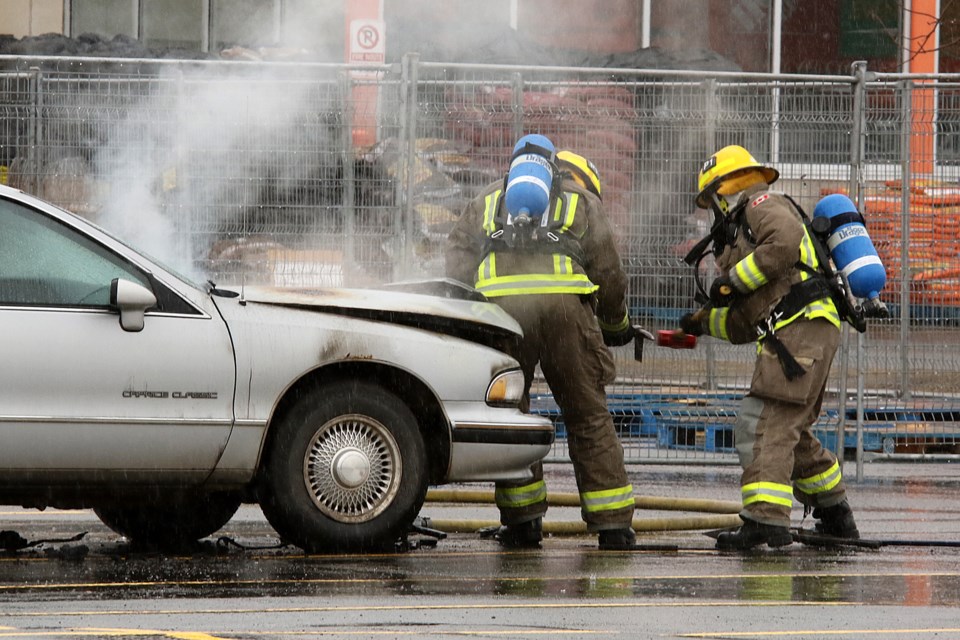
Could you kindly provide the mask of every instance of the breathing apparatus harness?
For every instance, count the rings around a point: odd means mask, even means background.
[[[494,219],[495,230],[486,238],[482,254],[483,258],[496,251],[520,251],[532,253],[554,254],[558,253],[568,256],[582,266],[584,261],[581,244],[563,231],[564,219],[552,220],[551,212],[556,206],[558,199],[562,197],[562,179],[566,174],[560,171],[554,161],[554,152],[538,145],[528,142],[524,146],[516,151],[511,158],[511,163],[520,155],[534,153],[548,159],[552,178],[547,209],[538,220],[525,214],[514,216],[505,208],[505,197],[509,175],[505,173]]]
[[[700,264],[707,255],[719,256],[735,239],[742,228],[752,243],[752,232],[747,225],[741,222],[741,215],[746,206],[746,201],[737,204],[734,208],[730,209],[727,201],[718,197],[715,191],[711,195],[712,201],[711,206],[714,216],[714,220],[708,235],[696,243],[684,257],[684,262],[694,268],[694,277],[697,291],[694,296],[695,302],[702,305],[706,304],[710,299],[700,275]]]
[[[866,329],[865,315],[861,306],[856,303],[844,274],[833,269],[826,239],[831,231],[830,222],[824,218],[811,219],[795,200],[787,194],[783,194],[798,212],[811,240],[818,266],[815,270],[798,259],[794,267],[812,276],[792,285],[787,294],[782,297],[769,316],[755,327],[759,338],[770,344],[779,357],[786,379],[792,380],[805,374],[804,370],[776,335],[775,326],[783,318],[790,318],[801,312],[808,304],[824,298],[831,298],[841,318],[862,334]],[[699,274],[699,265],[708,254],[718,255],[736,239],[738,233],[743,232],[751,244],[755,244],[752,232],[743,217],[747,202],[746,198],[732,209],[715,192],[711,194],[714,221],[709,234],[695,245],[684,258],[685,262],[693,267],[697,291],[694,298],[698,304],[706,304],[710,300]]]

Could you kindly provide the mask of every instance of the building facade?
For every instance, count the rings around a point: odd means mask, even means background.
[[[651,47],[678,54],[697,50],[713,52],[743,71],[827,74],[848,72],[853,61],[866,60],[870,69],[891,72],[917,71],[909,67],[919,51],[936,54],[935,72],[960,71],[960,4],[935,0],[727,0],[489,0],[481,3],[470,0],[4,0],[0,5],[0,33],[20,38],[56,32],[73,38],[88,32],[109,38],[119,35],[137,39],[146,46],[216,53],[231,47],[270,47],[308,50],[316,60],[343,62],[350,35],[349,22],[359,8],[383,20],[387,57],[396,60],[409,48],[425,42],[458,50],[458,60],[468,60],[470,47],[480,50],[495,35],[512,29],[520,39],[535,46],[604,54],[622,53]],[[691,57],[690,66],[697,67],[697,58]]]

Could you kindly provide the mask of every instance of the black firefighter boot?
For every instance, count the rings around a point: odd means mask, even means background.
[[[529,548],[539,548],[542,538],[542,518],[536,518],[536,519],[521,523],[501,526],[494,536],[501,546],[512,549]]]
[[[773,547],[780,547],[790,545],[793,540],[792,535],[787,527],[763,524],[749,519],[744,519],[744,524],[735,531],[720,533],[717,539],[716,548],[722,550],[747,550],[763,544]]]
[[[602,550],[631,550],[636,544],[636,535],[631,526],[618,529],[601,530],[598,535],[598,547]]]
[[[821,534],[840,538],[859,539],[860,535],[854,519],[852,510],[845,498],[843,501],[833,506],[813,509],[813,517],[818,520],[815,525],[816,531]]]

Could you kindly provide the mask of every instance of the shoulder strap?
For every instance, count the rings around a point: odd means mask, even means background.
[[[551,254],[558,253],[566,255],[583,267],[584,255],[580,243],[563,230],[565,215],[559,220],[551,220],[547,216],[541,219],[542,223],[529,229],[529,235],[521,236],[513,225],[508,223],[508,216],[504,204],[504,190],[499,197],[494,218],[494,231],[486,236],[482,256],[482,260],[495,251],[520,251],[531,253]],[[557,191],[550,201],[552,206],[548,207],[548,216],[558,198],[562,197],[562,192]]]

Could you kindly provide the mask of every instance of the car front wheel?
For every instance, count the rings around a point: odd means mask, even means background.
[[[424,502],[428,481],[425,446],[413,413],[396,395],[374,384],[361,381],[347,381],[313,389],[296,403],[275,427],[274,439],[264,462],[260,497],[261,507],[268,520],[283,539],[309,552],[371,550],[387,548],[405,534]]]

